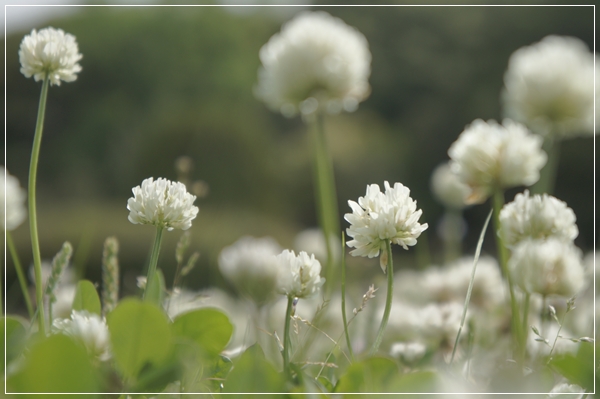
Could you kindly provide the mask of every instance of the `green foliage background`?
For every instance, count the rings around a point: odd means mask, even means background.
[[[297,9],[201,7],[93,7],[48,24],[76,35],[83,58],[79,80],[50,89],[40,163],[38,197],[42,256],[50,259],[66,239],[75,244],[74,266],[91,281],[99,281],[102,241],[111,234],[120,240],[124,290],[131,293],[147,259],[153,233],[152,227],[130,225],[125,204],[133,187],[149,176],[176,179],[174,162],[180,155],[190,156],[195,163],[192,179],[203,179],[210,187],[209,197],[196,201],[201,210],[194,223],[192,248],[201,250],[200,264],[183,284],[191,288],[224,284],[217,270],[218,251],[243,235],[273,235],[283,246],[291,247],[295,233],[316,225],[309,150],[305,127],[299,118],[287,119],[270,111],[252,95],[259,65],[258,50]],[[508,58],[513,51],[551,34],[576,36],[593,46],[593,9],[589,7],[316,7],[341,18],[366,35],[373,56],[371,80],[372,94],[355,113],[329,117],[326,121],[337,179],[340,216],[348,210],[346,201],[364,194],[366,184],[398,181],[410,187],[430,227],[428,235],[434,261],[441,259],[435,227],[443,211],[429,193],[429,177],[436,166],[447,159],[446,151],[467,124],[478,118],[502,118],[499,96]],[[41,84],[19,74],[18,48],[25,31],[6,37],[6,167],[25,185]],[[574,209],[581,231],[576,243],[585,250],[593,248],[593,138],[579,138],[563,144],[555,195]],[[465,212],[470,228],[465,249],[472,250],[489,207],[480,205]],[[173,248],[181,232],[166,233],[160,264],[169,286],[174,272]],[[27,223],[13,233],[25,266],[31,262]],[[21,307],[13,267],[8,261],[9,311]],[[409,268],[414,251],[400,253],[407,258],[397,263]],[[511,201],[517,189],[506,194]]]

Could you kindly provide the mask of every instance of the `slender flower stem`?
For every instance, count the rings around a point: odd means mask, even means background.
[[[333,287],[335,266],[333,256],[333,252],[331,238],[335,236],[340,230],[334,174],[333,162],[329,153],[325,135],[324,120],[322,113],[318,113],[315,116],[312,129],[313,135],[314,157],[314,182],[319,222],[325,239],[327,254],[325,298],[329,297]]]
[[[541,194],[546,193],[551,194],[553,193],[560,156],[560,142],[551,138],[548,138],[544,141],[543,148],[547,152],[548,158],[546,165],[542,169],[540,173],[540,179],[531,188],[532,194]]]
[[[19,282],[21,290],[23,294],[25,302],[28,312],[30,318],[34,316],[33,308],[27,285],[27,282],[23,271],[22,266],[17,253],[12,236],[9,231],[6,231],[6,242],[13,261]]]
[[[149,264],[145,290],[144,291],[144,298],[146,298],[146,294],[151,286],[155,275],[158,261],[164,227],[158,225]]]
[[[386,303],[383,316],[379,330],[377,336],[370,353],[372,355],[376,353],[382,341],[385,330],[388,322],[392,304],[393,292],[393,265],[391,243],[389,239],[385,240],[386,245],[386,249],[388,258],[386,272],[387,270],[387,290]]]
[[[515,295],[513,281],[508,269],[508,252],[501,237],[498,233],[500,227],[499,214],[504,204],[504,193],[500,188],[494,191],[493,200],[494,233],[496,240],[497,249],[502,272],[507,280],[509,287],[511,310],[511,327],[515,344],[519,347],[524,344],[522,337],[522,330],[519,317],[519,310]]]
[[[464,306],[460,325],[455,341],[450,361],[450,365],[453,362],[461,333],[466,319],[467,310],[471,295],[474,282],[475,274],[478,260],[479,260],[481,250],[485,234],[490,220],[492,215],[492,211],[490,211],[482,229],[479,239],[474,258],[473,266],[470,280],[468,288]]]
[[[525,359],[527,339],[529,330],[528,325],[530,298],[530,293],[526,292],[523,305],[523,313],[521,326],[522,328],[521,336],[522,340],[520,348],[520,356],[522,363]]]
[[[288,376],[290,375],[290,371],[289,367],[290,361],[290,355],[289,357],[291,346],[290,329],[290,325],[291,315],[293,304],[294,298],[289,295],[288,302],[286,312],[284,328],[284,338],[283,359],[284,373]]]
[[[34,264],[35,280],[39,330],[43,337],[45,334],[45,319],[43,301],[43,288],[41,262],[41,257],[38,234],[36,204],[36,188],[38,161],[40,152],[47,97],[50,78],[46,77],[43,82],[40,98],[34,138],[30,164],[28,187],[28,206],[33,258]]]
[[[342,231],[342,254],[341,263],[342,275],[341,290],[342,300],[341,298],[342,315],[346,340],[349,353],[353,362],[355,360],[350,338],[348,330],[348,325],[346,313],[346,303],[345,299],[346,287],[346,275],[345,252],[345,235]]]

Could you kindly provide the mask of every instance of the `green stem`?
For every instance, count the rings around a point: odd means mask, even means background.
[[[370,353],[372,355],[376,353],[382,341],[385,330],[388,322],[392,304],[393,292],[393,265],[391,243],[389,239],[386,239],[385,242],[388,259],[386,271],[387,271],[387,290],[386,303],[382,320],[378,332],[377,336]]]
[[[325,298],[329,297],[333,287],[335,273],[331,237],[335,237],[337,233],[341,230],[339,221],[333,164],[328,148],[325,134],[324,121],[324,116],[318,112],[314,119],[314,125],[312,129],[313,135],[314,157],[314,182],[318,215],[319,222],[325,239],[327,253]]]
[[[530,293],[526,292],[523,305],[523,316],[521,326],[522,327],[521,336],[522,342],[521,340],[520,352],[521,362],[524,362],[525,358],[527,341],[528,333],[529,330],[528,325],[528,317],[530,301]]]
[[[519,316],[519,310],[515,295],[513,281],[508,269],[508,252],[501,237],[498,233],[500,228],[499,214],[504,204],[504,192],[500,189],[495,189],[493,197],[494,234],[495,236],[499,260],[503,274],[507,280],[509,287],[511,310],[511,327],[514,341],[519,347],[524,344],[522,338],[522,331]]]
[[[28,206],[33,258],[34,264],[35,280],[39,330],[43,337],[45,334],[45,319],[43,301],[43,285],[42,278],[41,257],[37,223],[36,200],[36,186],[38,162],[40,152],[47,97],[49,84],[49,80],[47,76],[43,81],[38,111],[29,171],[28,190]]]
[[[290,375],[290,371],[289,367],[290,361],[290,357],[289,355],[291,347],[290,329],[291,311],[292,313],[293,302],[294,298],[292,296],[288,296],[288,302],[286,312],[284,330],[284,344],[283,353],[284,373],[288,376]]]
[[[346,275],[345,252],[345,235],[342,231],[342,255],[341,262],[342,276],[341,291],[342,299],[341,297],[342,314],[344,329],[347,345],[350,356],[353,362],[355,360],[350,338],[349,334],[348,327],[346,312],[346,303],[345,299],[346,287]]]
[[[549,138],[544,141],[543,148],[546,152],[548,157],[546,165],[542,169],[540,173],[540,179],[531,188],[532,194],[541,194],[546,193],[551,194],[553,193],[560,156],[560,141]]]
[[[164,227],[160,226],[157,227],[155,238],[149,264],[146,285],[144,292],[144,298],[146,298],[146,293],[151,285],[153,281],[156,271],[159,255]]]
[[[481,250],[485,234],[490,220],[492,215],[492,211],[490,211],[482,229],[479,239],[474,258],[473,266],[470,280],[468,288],[464,306],[460,325],[455,341],[450,361],[450,365],[453,362],[460,337],[466,318],[468,306],[472,292],[476,270],[478,260],[479,260]]]
[[[23,271],[22,266],[17,253],[12,236],[9,231],[6,231],[6,242],[13,261],[19,282],[24,298],[27,309],[30,319],[33,317],[33,308],[27,285],[27,281],[25,275]]]

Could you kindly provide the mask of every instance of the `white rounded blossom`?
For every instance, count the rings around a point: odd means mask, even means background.
[[[582,255],[580,250],[571,243],[565,242],[556,238],[552,237],[545,240],[524,240],[515,247],[508,264],[513,280],[525,291],[529,293],[538,293],[542,295],[555,295],[570,297],[580,291],[584,284],[584,270],[582,264]]]
[[[2,226],[8,231],[14,230],[25,220],[27,212],[25,204],[26,198],[26,193],[21,187],[17,178],[9,174],[7,170],[2,166],[0,166],[0,183],[2,187],[3,200],[2,200],[0,213],[2,217]]]
[[[451,159],[450,165],[452,170],[461,180],[471,188],[471,194],[468,199],[468,203],[479,203],[484,201],[492,194],[495,189],[513,187],[522,185],[529,186],[538,181],[540,176],[540,171],[547,161],[547,154],[541,149],[543,140],[540,136],[531,134],[525,126],[505,118],[502,125],[492,120],[486,122],[478,118],[467,126],[454,143],[450,146],[448,153]]]
[[[332,113],[343,111],[352,112],[357,108],[359,102],[365,99],[370,93],[369,79],[371,56],[366,38],[356,29],[345,24],[342,20],[321,11],[316,12],[303,12],[282,26],[281,32],[274,35],[261,49],[259,55],[262,65],[258,74],[258,84],[255,91],[258,98],[262,100],[272,109],[280,112],[286,116],[292,116],[298,113],[309,114],[319,109]]]
[[[405,249],[416,244],[420,234],[428,228],[428,223],[422,224],[418,222],[423,210],[416,210],[417,204],[410,196],[410,190],[400,183],[395,183],[393,187],[385,180],[385,193],[381,192],[379,185],[373,184],[367,186],[365,197],[359,197],[358,203],[349,199],[348,203],[354,213],[345,214],[344,219],[350,223],[350,227],[346,231],[348,236],[354,238],[346,244],[355,249],[350,252],[353,256],[367,256],[371,258],[378,256],[383,251],[381,265],[384,272],[387,264],[385,245],[386,240],[401,246]]]
[[[583,134],[594,134],[593,120],[594,116],[594,56],[582,40],[572,37],[548,36],[539,42],[519,49],[512,54],[504,78],[505,87],[502,96],[505,114],[509,117],[525,124],[536,133],[562,138]]]
[[[67,335],[82,343],[85,347],[90,355],[97,357],[101,360],[106,360],[110,358],[110,334],[105,319],[95,314],[90,313],[86,311],[73,311],[70,319],[54,319],[53,326],[55,332]]]
[[[504,205],[499,215],[500,223],[500,228],[499,232],[505,245],[510,248],[527,238],[542,239],[553,237],[571,243],[578,235],[578,229],[576,223],[576,217],[572,209],[568,207],[566,203],[546,194],[530,197],[528,189],[523,193],[517,194],[513,202]]]
[[[44,80],[47,76],[52,85],[60,85],[61,81],[70,82],[77,80],[77,75],[82,69],[78,62],[82,57],[78,49],[76,39],[73,35],[66,33],[62,30],[49,27],[37,32],[34,28],[29,35],[24,37],[21,43],[19,51],[19,57],[21,65],[21,72],[28,78],[33,76],[36,81]]]
[[[279,269],[275,257],[283,250],[274,239],[269,237],[257,238],[247,236],[241,238],[232,245],[225,248],[221,251],[218,261],[220,270],[224,277],[228,280],[243,294],[248,296],[259,304],[267,302],[273,295]]]
[[[131,223],[136,224],[150,224],[159,227],[165,227],[170,231],[175,228],[185,230],[190,229],[192,220],[195,218],[199,211],[198,207],[194,206],[195,196],[187,192],[186,187],[183,183],[177,182],[172,182],[163,178],[159,178],[155,181],[152,177],[144,180],[141,185],[132,189],[134,197],[128,199],[127,208],[130,212],[128,218]]]
[[[557,399],[562,398],[567,399],[572,398],[570,399],[582,397],[576,394],[585,394],[585,389],[578,385],[574,384],[569,384],[564,382],[558,384],[554,386],[547,397],[548,398],[553,398]]]
[[[453,209],[463,209],[467,204],[467,199],[469,196],[471,191],[469,187],[459,179],[457,175],[452,172],[449,163],[444,163],[437,166],[431,177],[430,187],[434,195],[445,207]]]
[[[321,286],[325,283],[325,278],[320,277],[321,267],[320,262],[312,255],[309,256],[306,252],[301,252],[296,256],[294,251],[285,250],[275,258],[278,264],[279,271],[277,287],[279,292],[289,297],[302,298],[308,298],[313,296],[319,291]]]
[[[426,345],[422,343],[418,342],[398,342],[393,344],[390,350],[390,354],[392,357],[401,359],[404,363],[410,365],[415,363],[423,358],[426,353],[427,349]]]

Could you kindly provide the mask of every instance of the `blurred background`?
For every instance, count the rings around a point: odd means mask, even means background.
[[[350,211],[346,201],[364,195],[366,184],[388,181],[406,184],[423,211],[422,222],[430,223],[426,239],[408,251],[398,250],[397,267],[418,267],[417,257],[425,264],[442,262],[440,240],[435,231],[444,209],[430,193],[430,175],[437,165],[447,160],[447,149],[467,125],[477,118],[502,119],[499,96],[510,53],[550,34],[576,36],[593,48],[593,7],[323,7],[316,5],[300,7],[66,7],[58,11],[44,7],[8,7],[6,17],[6,166],[25,188],[41,83],[24,77],[19,71],[18,48],[25,33],[52,25],[76,36],[83,57],[78,81],[50,87],[38,177],[38,212],[42,258],[50,260],[66,239],[75,246],[73,265],[80,275],[99,283],[102,245],[107,235],[119,238],[124,295],[135,291],[135,276],[143,274],[155,228],[130,224],[126,204],[132,189],[148,177],[188,180],[190,190],[206,195],[195,202],[201,211],[193,224],[191,250],[200,251],[200,261],[183,285],[195,289],[214,285],[230,289],[218,272],[217,259],[220,250],[244,235],[273,236],[283,247],[292,248],[296,233],[317,225],[312,184],[311,154],[305,125],[300,118],[287,119],[271,111],[253,96],[259,64],[258,50],[293,15],[306,9],[327,11],[365,34],[372,53],[371,96],[353,113],[327,117],[326,124],[336,175],[340,215]],[[576,212],[580,234],[575,243],[586,252],[594,248],[594,138],[586,137],[563,142],[555,194]],[[464,215],[469,227],[463,248],[471,254],[489,208],[488,203],[467,209]],[[170,286],[175,266],[174,249],[182,231],[166,232],[159,263]],[[7,260],[8,312],[16,312],[23,307],[11,260]],[[26,222],[13,233],[23,265],[32,264],[28,227]],[[377,260],[347,260],[355,263],[351,276],[380,273]],[[483,250],[495,255],[494,239],[489,231]],[[183,155],[190,169],[185,175],[176,165]],[[507,203],[523,188],[507,191]],[[35,17],[40,11],[50,21]]]

